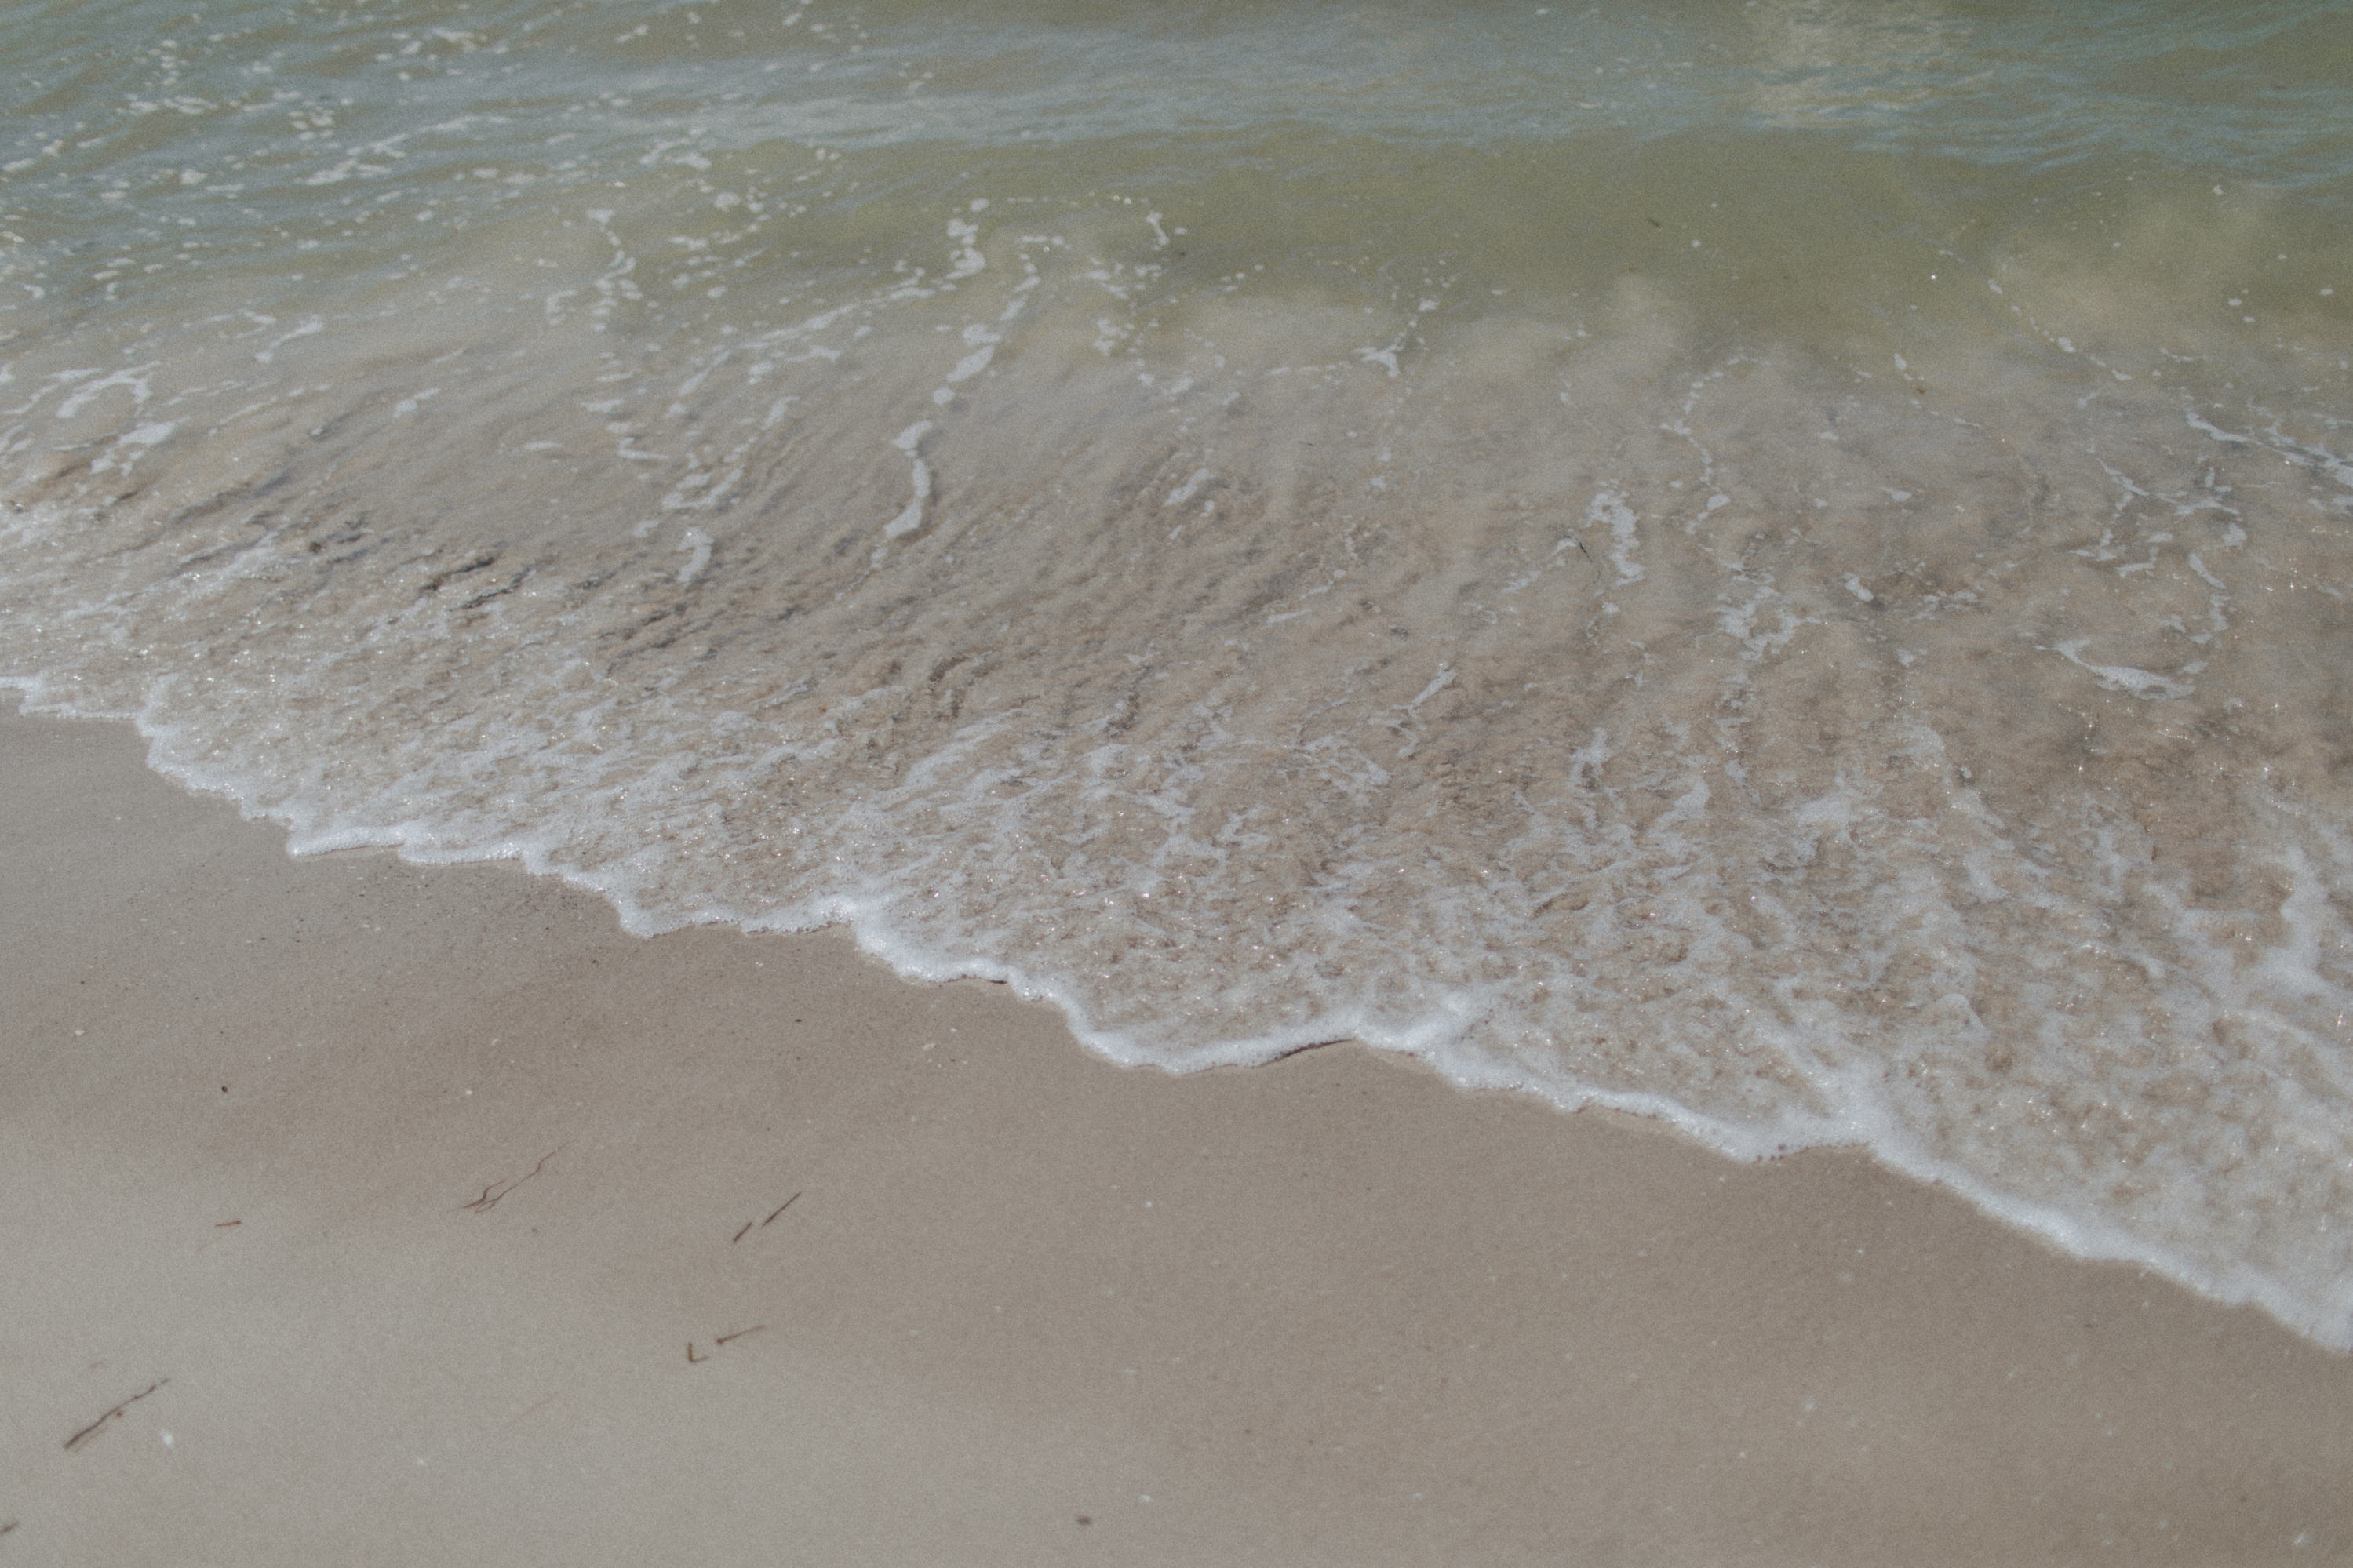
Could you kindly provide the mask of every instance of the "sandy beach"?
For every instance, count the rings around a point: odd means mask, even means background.
[[[149,773],[129,726],[0,716],[0,1064],[1,1563],[2236,1563],[2353,1561],[2353,1361],[2125,1267],[2084,1265],[1850,1153],[1736,1165],[1651,1125],[1456,1089],[1412,1064],[1344,1046],[1186,1079],[1110,1066],[1082,1052],[1052,1013],[989,984],[907,985],[839,936],[749,938],[718,928],[631,939],[597,899],[503,866],[416,868],[378,852],[290,860],[280,831]]]

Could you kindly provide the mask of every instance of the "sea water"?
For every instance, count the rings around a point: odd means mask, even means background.
[[[2353,5],[1755,0],[1710,5],[1039,0],[25,0],[0,16],[0,668],[37,710],[135,717],[161,769],[290,826],[296,850],[392,844],[415,859],[519,858],[607,895],[630,928],[847,926],[909,974],[997,976],[1054,1001],[1103,1054],[1181,1070],[1351,1037],[1419,1056],[1459,1081],[1661,1115],[1736,1156],[1851,1142],[2087,1256],[2135,1259],[2342,1348],[2353,1330]]]

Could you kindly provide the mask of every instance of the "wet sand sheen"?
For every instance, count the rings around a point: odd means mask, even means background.
[[[0,1544],[28,1561],[1197,1563],[2056,1562],[2335,1562],[2353,1545],[2353,1362],[2126,1268],[2076,1263],[1845,1152],[1739,1166],[1636,1122],[1458,1090],[1411,1067],[1346,1047],[1183,1079],[1110,1068],[1079,1051],[1055,1016],[988,985],[908,986],[835,938],[750,938],[716,928],[629,939],[594,897],[497,866],[419,870],[376,853],[288,861],[281,835],[148,774],[127,727],[1,717],[5,1060],[0,1295],[12,1388],[0,1432]]]

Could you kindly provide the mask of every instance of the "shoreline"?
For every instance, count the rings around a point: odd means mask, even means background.
[[[925,950],[896,931],[836,908],[832,923],[811,930],[716,903],[701,904],[699,917],[667,922],[651,920],[641,901],[607,878],[556,862],[539,845],[476,856],[435,847],[431,829],[321,831],[304,816],[254,805],[250,778],[212,771],[172,754],[174,732],[150,732],[140,719],[114,713],[87,713],[50,698],[41,679],[0,680],[0,701],[11,691],[35,719],[69,723],[128,723],[141,733],[149,771],[198,797],[226,801],[247,820],[276,829],[293,858],[381,852],[418,868],[502,865],[585,893],[607,906],[626,933],[648,940],[705,925],[735,930],[748,937],[846,941],[903,983],[923,986],[976,982],[1008,987],[1017,997],[1053,1013],[1056,1027],[1093,1058],[1122,1068],[1159,1069],[1182,1077],[1210,1069],[1261,1068],[1301,1053],[1337,1045],[1359,1048],[1432,1072],[1460,1090],[1522,1095],[1561,1113],[1619,1116],[1653,1131],[1664,1130],[1736,1163],[1778,1160],[1803,1151],[1831,1151],[1862,1157],[1908,1181],[1954,1193],[2000,1227],[2026,1234],[2080,1261],[2117,1264],[2156,1276],[2227,1309],[2252,1305],[2301,1337],[2331,1351],[2353,1354],[2353,1325],[2336,1299],[2301,1298],[2287,1281],[2242,1262],[2219,1271],[2106,1215],[2006,1192],[1960,1163],[1933,1152],[1883,1104],[1863,1100],[1794,1123],[1726,1121],[1690,1109],[1666,1094],[1512,1077],[1447,1036],[1430,1044],[1426,1017],[1414,1026],[1350,1033],[1361,1017],[1327,1014],[1257,1037],[1223,1039],[1172,1055],[1139,1052],[1119,1032],[1096,1028],[1082,997],[1019,966]]]
[[[1845,1149],[1737,1164],[1653,1123],[1451,1086],[1418,1065],[1348,1045],[1177,1078],[1085,1054],[1051,1010],[985,983],[907,984],[833,932],[790,938],[703,927],[636,939],[595,895],[502,865],[417,868],[375,850],[290,860],[283,833],[148,773],[127,723],[0,714],[8,1077],[0,1203],[15,1262],[0,1292],[15,1390],[0,1446],[0,1560],[617,1563],[657,1558],[972,1563],[2071,1562],[2111,1545],[2135,1562],[2333,1561],[2353,1552],[2353,1360],[2126,1265],[2081,1262]]]

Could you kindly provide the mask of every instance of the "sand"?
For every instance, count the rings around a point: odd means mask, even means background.
[[[1456,1089],[1411,1063],[1334,1046],[1265,1068],[1174,1078],[1090,1058],[1049,1011],[990,984],[908,985],[837,935],[749,938],[717,928],[631,939],[596,899],[504,866],[416,868],[376,852],[290,860],[279,830],[152,775],[128,726],[0,714],[0,1563],[1382,1564],[2286,1563],[2353,1562],[2353,1361],[2125,1267],[2082,1264],[1845,1151],[1737,1165],[1651,1124]]]

